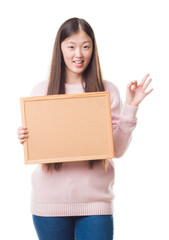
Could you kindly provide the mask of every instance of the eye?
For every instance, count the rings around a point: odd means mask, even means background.
[[[89,47],[90,46],[86,45],[85,44],[84,49],[89,49]]]
[[[67,48],[71,49],[74,49],[74,46],[70,46]]]

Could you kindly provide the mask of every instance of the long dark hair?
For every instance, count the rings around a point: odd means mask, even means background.
[[[65,65],[61,49],[61,43],[67,38],[76,33],[81,29],[92,39],[93,45],[93,50],[90,62],[83,74],[83,76],[85,83],[85,89],[84,87],[85,92],[92,92],[105,91],[103,81],[99,60],[96,42],[95,36],[93,30],[89,24],[84,19],[74,18],[70,18],[61,25],[57,33],[54,45],[52,58],[49,78],[49,82],[47,91],[47,95],[60,94],[65,94],[65,81],[66,83],[65,74]],[[58,163],[42,164],[43,169],[48,172],[53,169],[58,170],[62,168],[62,163],[60,162]],[[106,171],[108,161],[104,159],[102,160],[89,160],[89,165],[91,169],[95,163],[103,163]]]

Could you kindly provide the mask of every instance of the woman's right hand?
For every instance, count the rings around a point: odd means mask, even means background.
[[[23,126],[22,126],[18,128],[18,133],[17,131],[18,136],[18,140],[19,139],[21,144],[23,144],[28,136],[28,134],[27,127]]]

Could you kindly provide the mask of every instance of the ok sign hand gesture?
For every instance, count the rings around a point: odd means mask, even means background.
[[[137,81],[132,81],[127,85],[126,96],[126,103],[130,105],[137,106],[141,103],[144,98],[154,90],[152,89],[148,90],[150,91],[145,92],[147,88],[151,82],[152,81],[151,77],[148,81],[146,81],[148,77],[151,74],[146,74],[142,80],[141,81],[139,85],[138,85]]]

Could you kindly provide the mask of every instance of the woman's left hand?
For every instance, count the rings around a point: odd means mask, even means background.
[[[148,81],[146,81],[148,77],[151,74],[146,74],[142,80],[141,81],[139,85],[138,85],[137,81],[132,81],[127,85],[126,98],[126,103],[130,105],[137,106],[141,103],[144,98],[154,90],[152,89],[148,90],[150,91],[145,92],[145,91],[151,82],[152,81],[151,77]]]

